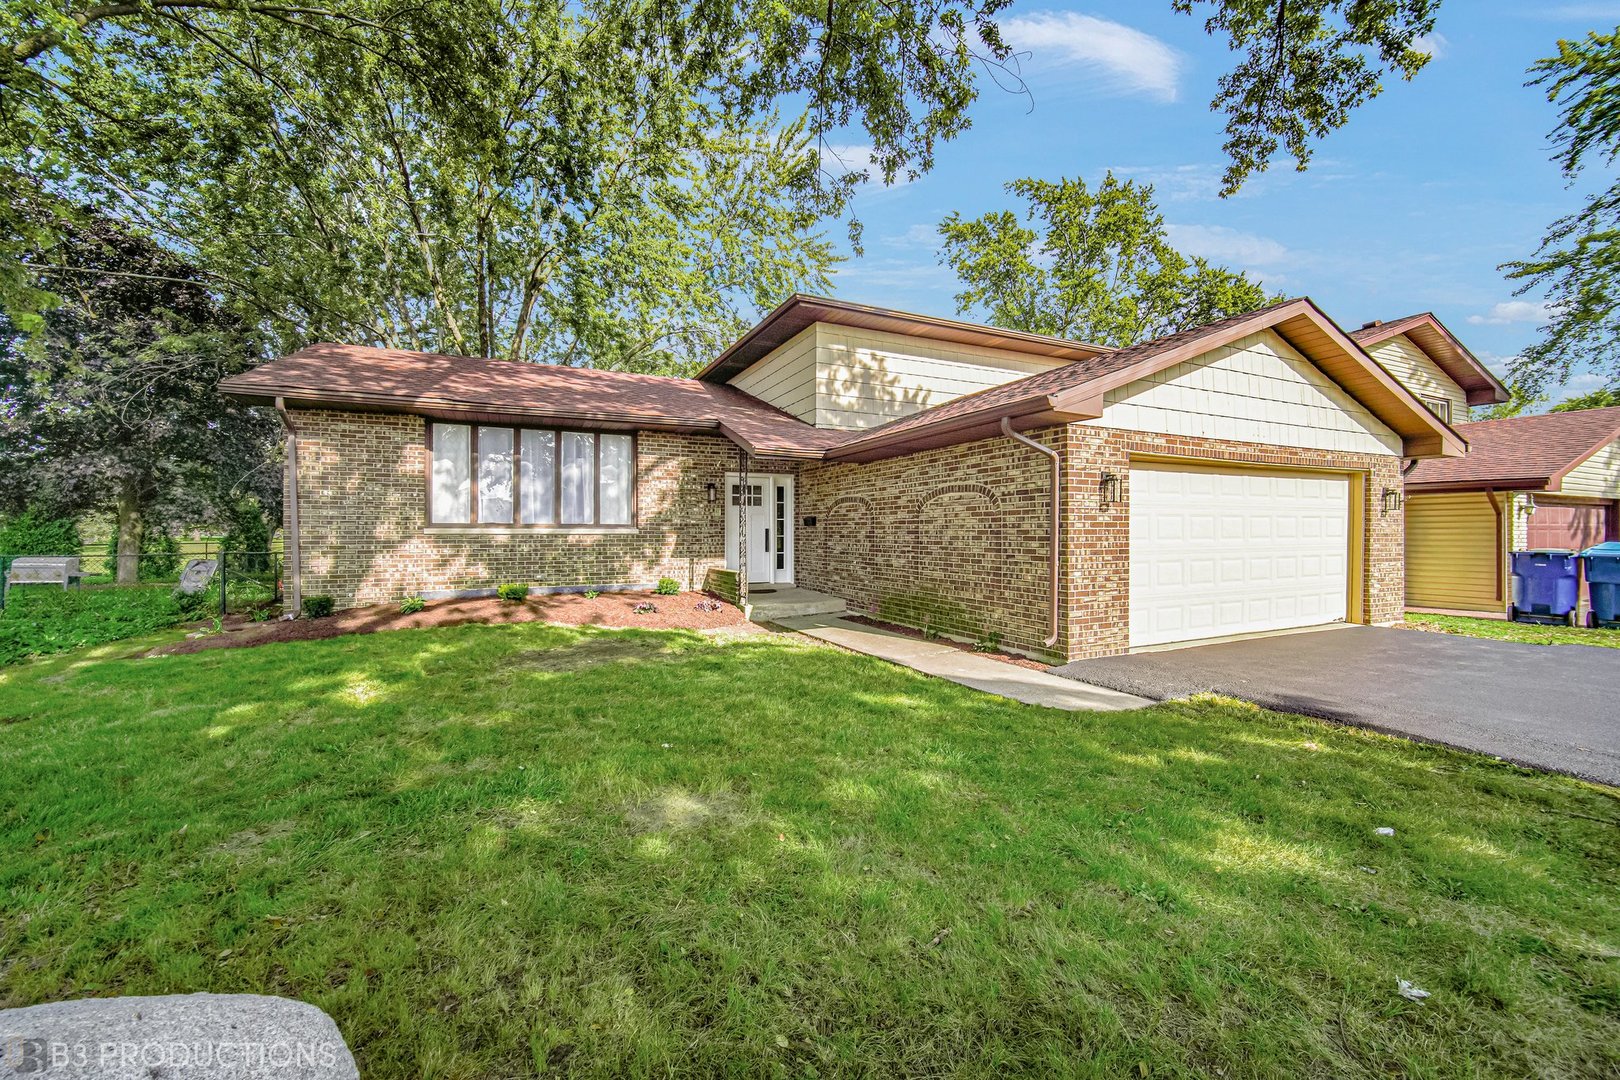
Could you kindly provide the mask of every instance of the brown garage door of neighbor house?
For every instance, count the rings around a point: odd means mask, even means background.
[[[1581,505],[1538,505],[1528,523],[1527,545],[1531,549],[1568,549],[1577,551],[1604,542],[1607,537],[1607,508],[1603,506]]]

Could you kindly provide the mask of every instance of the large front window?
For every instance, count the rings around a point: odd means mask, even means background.
[[[620,526],[634,524],[635,444],[633,435],[440,423],[433,423],[429,431],[430,459],[429,521],[433,524],[556,526]]]

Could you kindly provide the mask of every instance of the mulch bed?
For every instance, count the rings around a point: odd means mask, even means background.
[[[993,650],[982,650],[972,644],[953,640],[945,637],[935,637],[930,640],[940,644],[1031,670],[1047,671],[1052,665],[1021,655]],[[922,630],[887,622],[860,615],[847,614],[842,617],[847,621],[896,633],[916,639],[928,639]]]
[[[231,616],[219,633],[155,648],[148,655],[188,654],[215,648],[251,647],[272,642],[316,640],[351,634],[478,623],[483,624],[541,622],[615,628],[712,630],[749,626],[739,608],[722,602],[716,611],[699,610],[699,605],[714,599],[701,592],[687,592],[665,597],[647,592],[614,592],[587,599],[582,593],[534,596],[516,603],[493,598],[476,598],[430,601],[422,611],[403,615],[396,603],[344,609],[326,618],[255,622],[245,616]],[[658,610],[640,615],[632,609],[649,602]]]

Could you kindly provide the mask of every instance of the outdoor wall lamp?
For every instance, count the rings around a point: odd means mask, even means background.
[[[1384,515],[1400,510],[1402,506],[1402,495],[1400,489],[1387,487],[1382,491],[1382,508]]]
[[[717,501],[718,491],[718,487],[716,483],[711,481],[705,484],[706,495],[708,503],[713,503]]]
[[[1112,472],[1103,472],[1099,481],[1099,494],[1101,506],[1105,508],[1122,501],[1122,482],[1120,476]]]

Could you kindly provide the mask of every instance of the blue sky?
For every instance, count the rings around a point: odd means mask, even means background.
[[[1232,63],[1223,43],[1203,34],[1201,19],[1173,14],[1168,0],[1074,4],[1021,0],[1002,13],[1004,33],[1024,54],[1022,72],[1034,101],[984,85],[969,132],[941,148],[933,172],[911,183],[863,188],[854,207],[865,228],[865,255],[839,267],[834,291],[846,299],[942,315],[954,314],[955,278],[937,263],[935,225],[954,209],[968,216],[1016,205],[1001,185],[1020,176],[1101,178],[1106,171],[1153,183],[1177,247],[1260,277],[1272,291],[1311,296],[1346,328],[1431,309],[1482,358],[1497,369],[1535,338],[1543,310],[1536,297],[1517,297],[1496,266],[1533,252],[1548,223],[1578,206],[1582,191],[1569,189],[1548,155],[1555,112],[1540,90],[1524,87],[1526,69],[1559,39],[1620,25],[1620,3],[1560,3],[1531,0],[1447,0],[1431,46],[1436,58],[1410,83],[1395,80],[1344,129],[1319,144],[1309,172],[1297,174],[1289,161],[1250,181],[1237,197],[1219,199],[1224,117],[1209,110],[1217,79]],[[1595,389],[1603,380],[1582,372],[1555,396]]]

